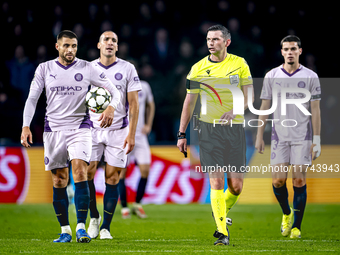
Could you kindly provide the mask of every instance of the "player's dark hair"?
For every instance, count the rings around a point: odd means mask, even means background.
[[[285,37],[284,37],[281,41],[280,45],[282,46],[284,42],[297,42],[298,47],[301,48],[301,42],[300,38],[294,35],[289,35]]]
[[[57,36],[57,42],[60,39],[64,38],[63,37],[71,39],[76,38],[78,41],[77,35],[73,32],[69,30],[64,30],[60,32]]]
[[[222,36],[224,40],[231,39],[231,35],[229,30],[225,27],[223,25],[217,24],[218,25],[214,25],[209,28],[208,27],[207,34],[210,31],[220,31],[222,32]]]

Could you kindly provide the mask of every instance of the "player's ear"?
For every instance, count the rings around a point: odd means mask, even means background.
[[[227,47],[231,44],[231,40],[229,39],[227,39],[226,42],[226,47]]]
[[[299,48],[299,55],[303,54],[302,53],[302,48]]]
[[[97,48],[100,49],[101,47],[101,43],[99,41],[97,44]]]
[[[56,50],[59,51],[59,44],[57,42],[55,45]]]

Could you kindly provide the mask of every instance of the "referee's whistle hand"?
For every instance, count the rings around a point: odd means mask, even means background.
[[[185,138],[183,139],[178,139],[177,146],[180,151],[180,152],[184,153],[182,152],[187,151],[187,139]]]
[[[230,112],[225,112],[221,117],[219,121],[220,124],[221,122],[221,126],[230,125],[230,122],[237,116],[233,114],[233,110],[228,111]]]

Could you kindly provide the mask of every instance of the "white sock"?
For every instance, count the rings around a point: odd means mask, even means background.
[[[70,226],[71,225],[65,225],[67,226],[62,226],[61,229],[61,233],[67,233],[71,235],[72,237],[72,232]]]
[[[79,229],[84,229],[85,231],[85,224],[83,223],[78,223],[76,229],[77,232]]]

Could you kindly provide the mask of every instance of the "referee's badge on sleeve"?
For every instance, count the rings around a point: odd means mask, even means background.
[[[239,75],[237,74],[235,75],[231,75],[229,76],[230,82],[231,85],[238,86],[239,82]]]

